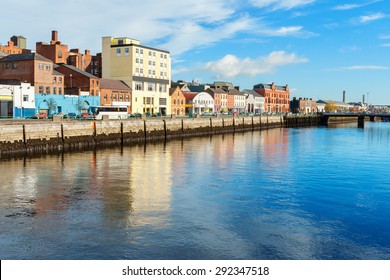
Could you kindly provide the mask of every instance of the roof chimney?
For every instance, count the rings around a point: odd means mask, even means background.
[[[58,32],[53,30],[52,33],[52,43],[56,43],[58,40]]]

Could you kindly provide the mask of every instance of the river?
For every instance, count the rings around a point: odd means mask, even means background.
[[[217,259],[390,259],[390,123],[366,123],[364,130],[352,125],[334,128],[323,127],[290,129],[282,128],[260,131],[173,140],[168,142],[22,159],[0,161],[1,182],[0,189],[0,259]]]

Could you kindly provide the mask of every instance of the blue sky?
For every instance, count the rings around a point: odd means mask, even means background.
[[[111,1],[91,0],[65,0],[60,3],[47,0],[18,1],[2,3],[3,15],[0,19],[0,43],[5,44],[12,35],[24,35],[27,39],[28,48],[35,49],[35,41],[50,42],[51,30],[59,31],[59,40],[71,48],[88,49],[94,54],[101,51],[101,36],[123,36],[141,40],[141,44],[167,49],[172,53],[172,79],[196,80],[202,83],[208,83],[218,80],[229,81],[243,88],[251,88],[258,83],[275,83],[279,85],[289,85],[293,96],[325,99],[342,100],[342,90],[346,90],[347,102],[361,101],[364,93],[368,102],[374,104],[390,104],[390,88],[387,83],[390,77],[390,5],[384,0],[325,1],[321,0],[188,0],[184,1],[174,0],[157,1],[153,0],[134,1],[118,0]]]

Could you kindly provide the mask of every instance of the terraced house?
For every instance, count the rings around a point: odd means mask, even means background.
[[[132,88],[132,99],[131,101],[132,113],[142,113],[155,114],[159,113],[163,115],[170,114],[171,110],[169,91],[171,79],[171,60],[169,51],[141,45],[139,40],[123,37],[116,38],[110,37],[102,37],[102,78],[109,79],[122,80]]]

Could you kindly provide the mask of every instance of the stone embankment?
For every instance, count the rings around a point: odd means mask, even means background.
[[[88,149],[97,147],[156,141],[187,137],[244,131],[249,131],[280,127],[299,127],[319,124],[319,117],[248,116],[230,117],[193,118],[139,119],[113,120],[94,121],[96,120],[74,121],[65,120],[49,121],[36,120],[32,122],[0,123],[0,158],[9,158],[28,155],[40,154],[59,153],[68,151]]]

